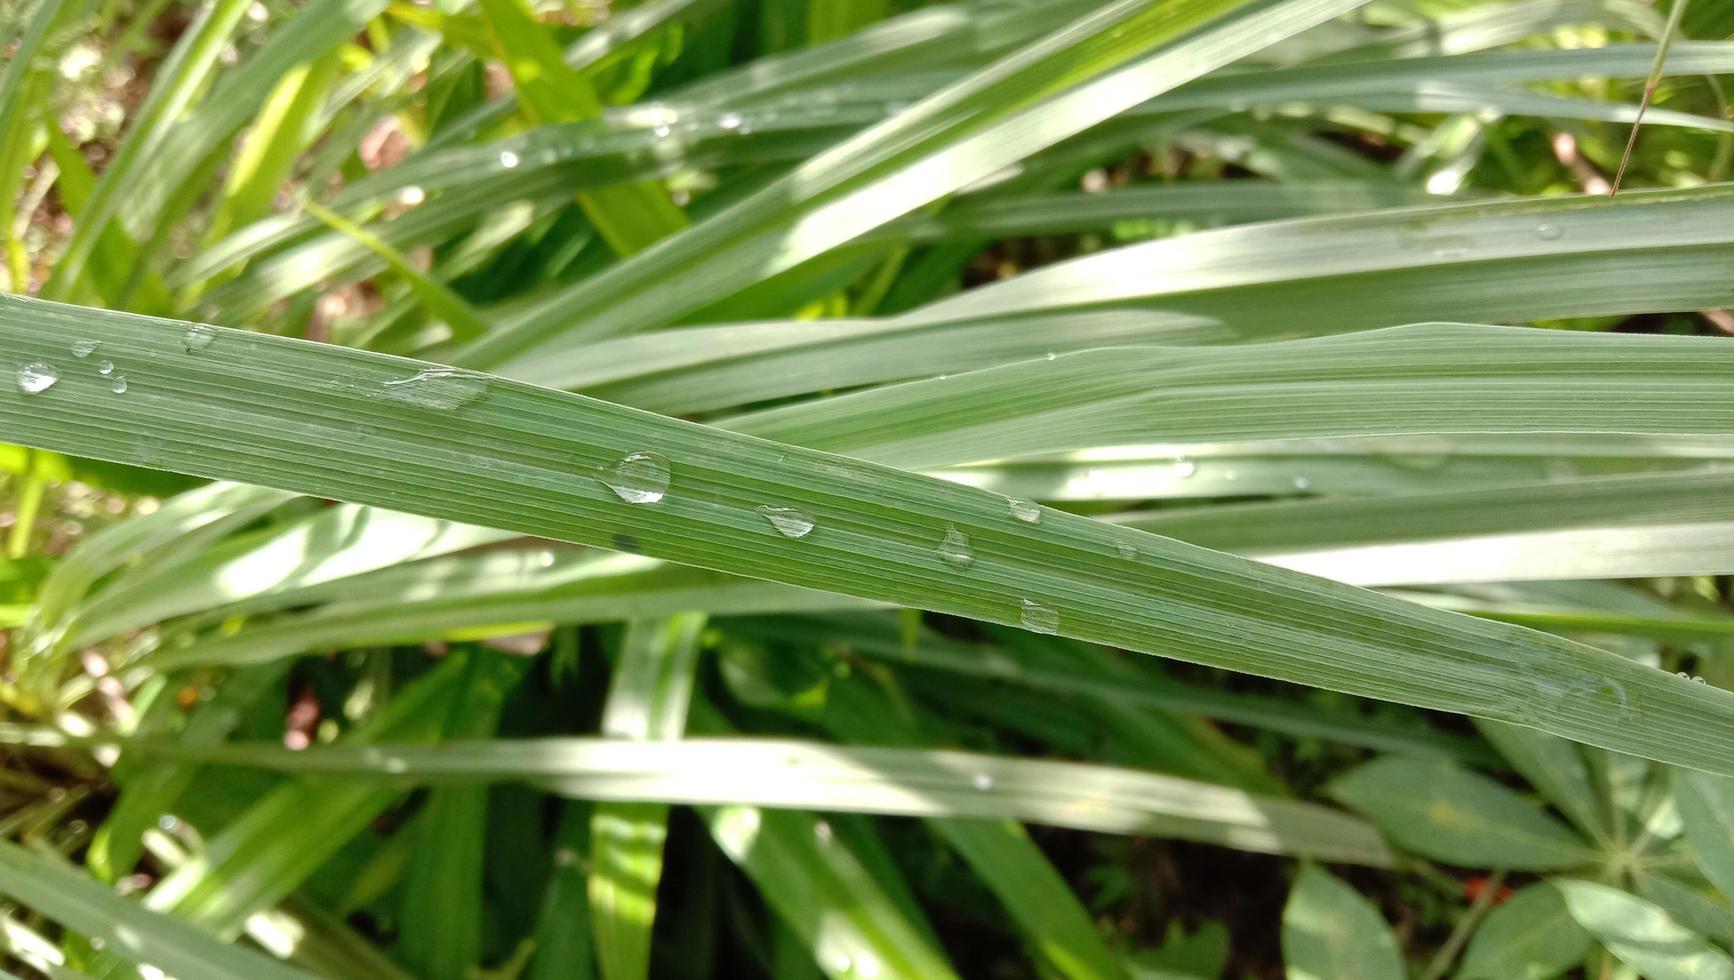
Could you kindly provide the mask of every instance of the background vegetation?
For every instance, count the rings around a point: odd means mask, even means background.
[[[1734,71],[1734,6],[1715,0],[1657,10],[1632,0],[417,0],[14,0],[0,7],[1,388],[0,651],[0,948],[19,977],[689,977],[1734,978],[1734,609],[1734,212],[1734,134],[1718,77]],[[1608,195],[1648,80],[1654,98],[1618,197]]]

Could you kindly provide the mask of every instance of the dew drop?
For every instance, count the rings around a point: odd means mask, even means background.
[[[665,457],[653,452],[634,452],[622,458],[603,478],[603,482],[625,502],[635,504],[653,504],[662,500],[670,484],[670,466]]]
[[[118,375],[113,378],[111,389],[115,394],[124,394],[128,389],[128,383],[124,375]]]
[[[960,568],[968,566],[975,559],[968,537],[954,526],[948,525],[944,536],[937,550],[940,559],[951,566]]]
[[[1040,522],[1041,516],[1041,508],[1035,502],[1023,499],[1014,498],[1009,501],[1010,514],[1016,519],[1025,523],[1036,524]]]
[[[1138,555],[1138,551],[1136,547],[1126,542],[1116,542],[1116,550],[1120,558],[1127,560],[1135,560]]]
[[[1674,675],[1682,679],[1690,679],[1691,675],[1685,671],[1677,671]]]
[[[1195,475],[1198,469],[1197,464],[1190,460],[1183,458],[1175,460],[1174,466],[1176,474],[1180,479],[1188,479]]]
[[[1708,681],[1703,676],[1694,675],[1692,678],[1693,681],[1700,684],[1708,684]]]
[[[758,512],[764,516],[778,532],[791,539],[802,538],[812,531],[815,525],[811,518],[798,509],[790,507],[764,505],[757,508]]]
[[[499,154],[499,162],[502,167],[508,169],[516,168],[521,162],[519,155],[513,151],[505,150]]]
[[[71,352],[77,358],[85,358],[92,354],[100,345],[98,341],[83,340],[73,342],[71,346]]]
[[[41,362],[32,362],[22,366],[17,373],[17,384],[20,390],[26,394],[37,394],[53,386],[59,379],[58,373],[50,366]]]
[[[114,369],[114,365],[112,361],[104,360],[98,363],[98,373],[104,376],[110,375]]]
[[[1560,239],[1563,235],[1563,230],[1560,226],[1553,224],[1543,224],[1537,227],[1536,232],[1537,237],[1545,241],[1552,241]]]
[[[1053,361],[1057,359],[1057,353],[1050,351],[1045,354],[1045,360],[1049,361]]]
[[[743,118],[740,113],[732,112],[726,112],[718,117],[717,123],[722,129],[729,130],[735,130],[740,129],[743,123]]]
[[[182,344],[184,350],[189,353],[201,351],[211,346],[218,336],[215,327],[203,324],[190,324],[183,337]]]
[[[1296,476],[1293,481],[1294,488],[1298,491],[1305,491],[1310,489],[1310,479],[1305,476]]]
[[[482,376],[452,368],[427,368],[409,377],[384,382],[381,394],[387,399],[443,411],[456,409],[477,399],[487,391],[487,380]]]
[[[990,790],[994,785],[994,781],[992,777],[985,773],[976,773],[972,779],[972,784],[975,789],[982,791]]]
[[[1021,602],[1020,621],[1024,628],[1033,632],[1048,634],[1058,633],[1060,623],[1059,614],[1054,610],[1039,603],[1026,599]]]
[[[653,129],[653,134],[656,138],[661,139],[665,138],[671,135],[672,131],[671,127],[665,124],[657,124]]]
[[[426,194],[423,188],[414,185],[403,188],[398,195],[399,204],[410,207],[418,206],[426,201]]]

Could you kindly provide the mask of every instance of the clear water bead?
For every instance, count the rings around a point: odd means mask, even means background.
[[[1116,542],[1116,551],[1120,558],[1127,560],[1133,560],[1137,558],[1138,552],[1135,546],[1125,542]]]
[[[1021,602],[1020,617],[1021,625],[1026,629],[1036,633],[1053,634],[1058,632],[1060,624],[1059,614],[1054,610],[1039,603],[1026,599]]]
[[[764,505],[757,508],[758,512],[765,517],[778,532],[791,539],[802,538],[812,531],[815,525],[811,518],[798,509],[790,507]]]
[[[430,368],[419,371],[410,377],[384,382],[382,394],[385,398],[437,410],[453,410],[480,398],[487,390],[486,377],[453,368]]]
[[[117,375],[112,379],[111,390],[117,394],[124,394],[128,389],[128,383],[124,375]]]
[[[990,790],[994,785],[994,781],[992,777],[985,773],[976,773],[972,779],[972,784],[975,789],[982,791]]]
[[[1009,501],[1009,507],[1011,515],[1018,520],[1027,523],[1034,524],[1039,523],[1041,516],[1041,509],[1039,505],[1032,501],[1014,498]]]
[[[507,150],[499,154],[499,162],[502,167],[508,169],[516,168],[521,162],[519,155],[513,151]]]
[[[1190,460],[1182,458],[1175,461],[1174,466],[1177,476],[1182,479],[1188,479],[1195,475],[1198,469],[1197,464]]]
[[[20,390],[26,394],[36,394],[46,390],[58,382],[59,376],[56,370],[43,362],[32,362],[22,366],[17,373],[17,384]]]
[[[653,504],[663,500],[670,483],[670,467],[666,458],[654,452],[634,452],[622,458],[603,478],[603,482],[625,502],[633,504]]]
[[[972,563],[974,556],[967,536],[954,526],[948,525],[944,536],[937,550],[938,555],[942,561],[954,567],[962,568]]]
[[[112,361],[104,360],[98,363],[98,373],[104,376],[110,375],[114,369],[114,365]]]
[[[190,324],[183,337],[182,344],[184,350],[190,353],[201,351],[209,347],[216,340],[217,332],[214,327],[203,324]]]
[[[71,349],[72,354],[77,358],[85,358],[92,354],[100,345],[98,341],[83,340],[73,342]]]

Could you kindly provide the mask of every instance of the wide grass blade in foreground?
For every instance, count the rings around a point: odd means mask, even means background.
[[[124,395],[70,367],[62,381],[33,393],[17,386],[0,397],[0,418],[23,444],[228,478],[646,554],[756,577],[953,613],[1369,696],[1538,727],[1569,738],[1706,771],[1734,774],[1734,696],[1581,644],[1496,623],[1473,620],[1076,516],[1046,511],[1033,523],[1014,515],[1006,498],[889,468],[738,435],[481,375],[350,350],[106,312],[6,298],[0,301],[0,355],[21,366],[56,360],[73,340],[93,341],[133,367],[137,385]],[[1718,349],[1690,340],[1536,335],[1535,356],[1571,351],[1595,366],[1601,408],[1615,404],[1623,364],[1649,365],[1630,385],[1632,407],[1660,438],[1727,439],[1734,400],[1680,396],[1694,384],[1707,393],[1734,386],[1734,375],[1716,368]],[[1534,393],[1492,384],[1477,397],[1510,391],[1504,406],[1516,427],[1595,426],[1551,405],[1545,383]],[[1375,375],[1405,366],[1406,344],[1372,361]],[[809,533],[791,534],[770,516],[798,513]],[[1417,406],[1413,418],[1438,425],[1438,414]],[[1666,378],[1669,400],[1656,399],[1654,378]],[[1200,432],[1219,425],[1198,414]],[[1308,432],[1323,424],[1297,415]]]

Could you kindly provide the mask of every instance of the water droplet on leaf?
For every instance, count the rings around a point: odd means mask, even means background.
[[[483,376],[452,368],[430,368],[419,371],[410,377],[384,382],[382,396],[388,399],[437,410],[452,410],[474,401],[486,392],[487,382]]]
[[[114,377],[111,386],[111,390],[117,394],[124,394],[128,389],[128,384],[124,375],[118,375]]]
[[[1014,498],[1009,501],[1009,507],[1011,515],[1018,520],[1026,523],[1033,524],[1039,523],[1041,516],[1041,509],[1039,505],[1032,501]]]
[[[74,356],[81,359],[87,357],[91,354],[100,346],[99,342],[87,340],[74,341],[71,347],[71,351]]]
[[[1059,614],[1054,610],[1039,603],[1026,599],[1021,602],[1020,621],[1024,628],[1033,632],[1048,634],[1054,634],[1058,632],[1060,624]]]
[[[972,784],[977,790],[984,791],[990,790],[994,785],[994,781],[992,777],[985,773],[977,773],[972,779]]]
[[[1128,543],[1122,542],[1116,542],[1116,550],[1120,558],[1127,560],[1136,560],[1138,553],[1136,547]]]
[[[670,467],[667,459],[654,452],[634,452],[621,459],[603,478],[603,482],[625,502],[635,504],[655,504],[664,498],[670,483]]]
[[[1188,479],[1195,475],[1198,469],[1197,464],[1185,458],[1182,458],[1175,461],[1174,466],[1177,476],[1182,479]]]
[[[757,508],[758,512],[767,518],[775,529],[786,537],[794,539],[802,538],[814,529],[814,522],[805,514],[796,508],[765,505]]]
[[[32,362],[22,366],[17,373],[17,387],[26,394],[37,394],[53,386],[60,378],[54,368],[42,362]]]
[[[1542,224],[1536,228],[1537,237],[1545,241],[1552,241],[1560,239],[1563,235],[1563,229],[1559,226],[1555,224]]]
[[[948,564],[959,568],[968,566],[974,558],[968,537],[954,526],[948,525],[944,536],[937,550],[940,559]]]
[[[190,324],[183,337],[182,345],[184,350],[189,353],[201,351],[211,346],[218,336],[215,327],[203,324]]]
[[[508,169],[516,168],[521,161],[519,155],[512,151],[508,150],[500,152],[498,160],[501,166]]]
[[[104,360],[98,363],[98,373],[105,376],[111,374],[114,369],[114,365],[112,361]]]

